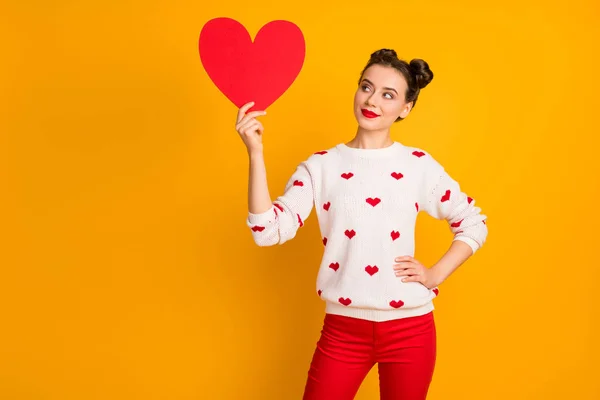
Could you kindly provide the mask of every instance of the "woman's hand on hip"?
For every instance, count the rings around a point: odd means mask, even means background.
[[[402,282],[419,282],[429,289],[432,289],[441,284],[434,270],[426,267],[413,257],[411,256],[402,256],[395,259],[396,263],[393,267],[397,277],[403,277]]]

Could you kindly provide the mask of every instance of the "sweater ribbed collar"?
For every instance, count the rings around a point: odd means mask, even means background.
[[[336,146],[339,151],[343,154],[364,158],[378,158],[390,156],[398,153],[398,152],[403,146],[398,142],[394,141],[392,144],[384,148],[370,149],[353,148],[348,146],[344,143],[341,143]]]

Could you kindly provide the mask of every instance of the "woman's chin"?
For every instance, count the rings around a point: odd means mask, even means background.
[[[365,117],[361,115],[362,116],[357,116],[356,120],[360,128],[370,131],[371,130],[378,130],[382,129],[380,121],[375,121],[378,119],[372,119]]]

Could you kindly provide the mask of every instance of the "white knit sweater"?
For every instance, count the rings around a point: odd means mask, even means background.
[[[379,149],[357,149],[340,144],[328,150],[315,153],[299,165],[289,180],[282,195],[278,197],[268,211],[258,214],[249,213],[247,222],[255,242],[260,246],[282,244],[294,237],[315,206],[324,248],[324,252],[317,279],[317,293],[326,303],[326,312],[374,321],[380,321],[422,315],[434,309],[432,301],[439,292],[437,288],[429,289],[417,282],[402,282],[393,269],[396,257],[406,255],[414,256],[414,232],[418,212],[423,211],[438,219],[445,219],[456,240],[464,241],[476,252],[485,241],[487,234],[486,217],[473,199],[462,192],[458,184],[431,155],[420,149],[394,142],[391,146]]]

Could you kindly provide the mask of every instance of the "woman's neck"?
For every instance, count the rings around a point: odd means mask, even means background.
[[[383,131],[367,131],[363,130],[359,127],[357,131],[356,135],[350,142],[346,143],[347,146],[352,148],[369,149],[373,149],[384,148],[389,146],[393,144],[393,140],[391,139],[389,130]]]

